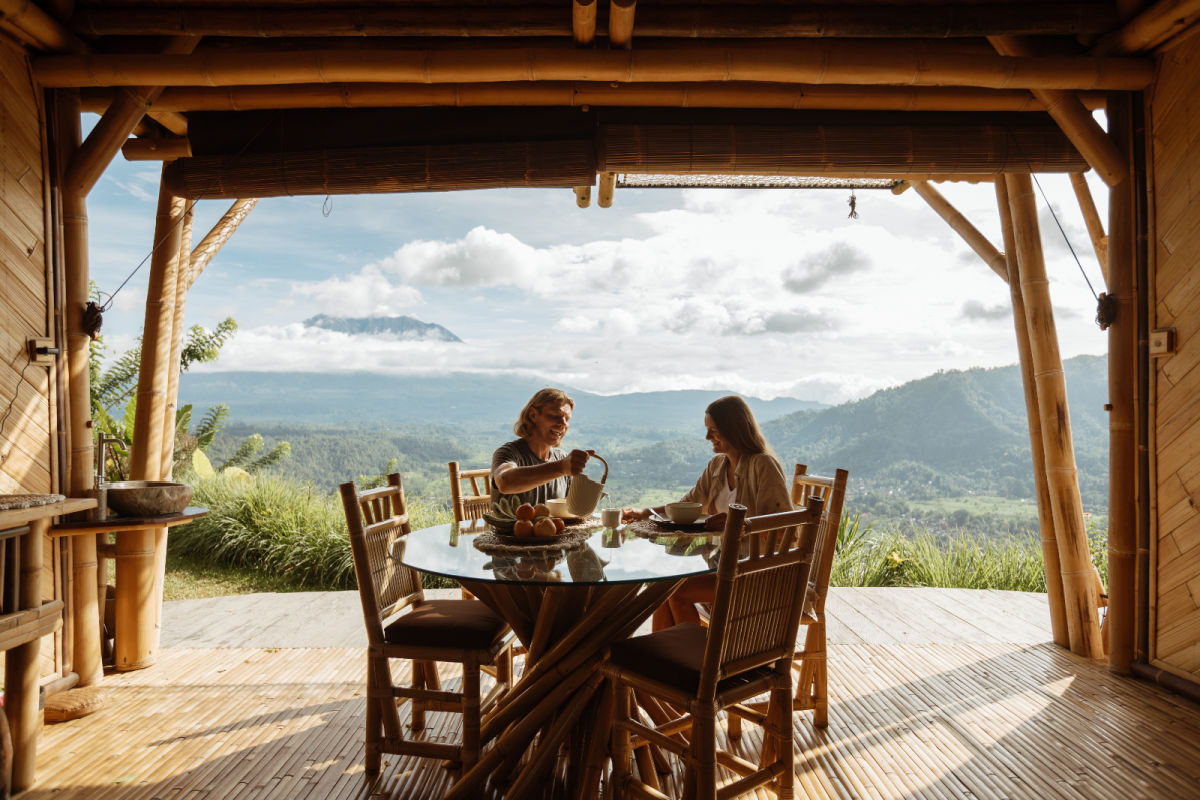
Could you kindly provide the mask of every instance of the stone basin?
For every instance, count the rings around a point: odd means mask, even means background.
[[[193,495],[193,488],[185,484],[167,481],[120,481],[105,484],[108,507],[123,516],[132,517],[155,517],[179,513],[187,506]]]

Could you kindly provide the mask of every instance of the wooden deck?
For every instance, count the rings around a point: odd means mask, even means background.
[[[1046,642],[1045,601],[1037,595],[943,590],[832,590],[830,726],[815,732],[805,715],[795,715],[800,797],[849,799],[1068,798],[1076,799],[1200,798],[1200,706],[1154,686],[1114,676],[1103,665],[1082,659]],[[21,796],[23,800],[261,798],[437,798],[450,780],[441,765],[420,759],[387,757],[381,777],[367,782],[362,773],[363,655],[356,647],[207,647],[192,633],[191,646],[167,648],[152,669],[105,677],[106,709],[92,717],[46,727],[39,743],[38,784]],[[739,745],[750,755],[758,748],[758,734],[748,728]],[[339,630],[327,624],[306,629],[314,639]],[[257,642],[263,632],[248,625],[245,636]],[[454,735],[457,731],[433,727],[430,736]],[[166,630],[175,629],[168,604]],[[344,598],[325,598],[327,608]]]

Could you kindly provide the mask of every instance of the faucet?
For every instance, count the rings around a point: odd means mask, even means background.
[[[126,450],[124,440],[117,436],[101,433],[99,437],[97,458],[96,481],[96,488],[102,488],[105,484],[106,445],[119,445],[121,450]]]

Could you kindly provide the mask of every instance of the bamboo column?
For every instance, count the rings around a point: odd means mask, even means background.
[[[1083,217],[1106,283],[1108,282],[1108,259],[1107,255],[1108,241],[1106,236],[1085,177],[1082,173],[1071,173],[1070,177]]]
[[[89,299],[88,220],[85,193],[71,190],[63,180],[62,192],[63,255],[66,277],[66,317],[70,439],[71,445],[67,494],[72,497],[84,497],[93,489],[95,480],[89,368],[90,336],[84,329],[83,314]],[[98,593],[89,588],[103,582],[98,573],[96,538],[91,536],[71,536],[73,593],[71,597],[73,668],[79,677],[78,686],[97,684],[102,679],[101,624]],[[79,98],[76,92],[58,92],[56,110],[61,165],[66,163],[81,141]]]
[[[1127,180],[1109,190],[1108,294],[1117,300],[1116,318],[1109,327],[1109,373],[1110,480],[1108,557],[1109,569],[1107,632],[1109,639],[1109,667],[1116,672],[1128,675],[1134,658],[1137,542],[1136,391],[1138,371],[1138,339],[1134,215],[1134,180]],[[1129,149],[1130,99],[1125,96],[1110,100],[1108,120],[1117,142]]]
[[[1072,652],[1091,658],[1103,658],[1103,646],[1099,632],[1097,598],[1078,486],[1064,376],[1044,263],[1031,177],[1023,174],[1006,175],[1020,275],[1021,293],[1025,308],[1041,424],[1048,488],[1060,559],[1068,635]]]
[[[1065,612],[1063,586],[1058,548],[1047,480],[1044,449],[1037,391],[1025,304],[1021,292],[1021,278],[1011,211],[1005,177],[1001,176],[994,182],[1008,269],[1008,278],[1028,424],[1038,515],[1053,639],[1060,646],[1069,647],[1069,638]]]
[[[236,200],[219,220],[191,252],[186,261],[188,268],[186,272],[181,272],[181,277],[186,275],[186,289],[190,289],[211,260],[237,229],[257,203],[257,198]]]
[[[597,0],[572,0],[572,32],[575,42],[580,45],[586,45],[591,44],[595,36],[596,28]]]
[[[184,201],[169,194],[163,186],[160,192],[147,297],[135,417],[134,438],[130,460],[130,478],[136,480],[156,480],[161,478],[163,426],[166,402]],[[116,668],[121,672],[153,665],[158,642],[155,609],[158,600],[152,596],[156,586],[156,530],[146,530],[118,533],[116,552]]]
[[[1009,268],[1005,255],[999,252],[986,237],[959,212],[932,186],[926,180],[911,181],[911,186],[943,220],[947,222],[985,263],[998,275],[1007,282],[1009,278]]]

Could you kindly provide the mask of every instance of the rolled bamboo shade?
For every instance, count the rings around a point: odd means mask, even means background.
[[[234,198],[321,194],[359,194],[513,187],[569,188],[593,182],[596,169],[594,146],[590,140],[555,140],[470,144],[336,149],[280,154],[249,153],[235,156],[204,156],[178,160],[165,167],[164,183],[173,194],[190,198]]]

